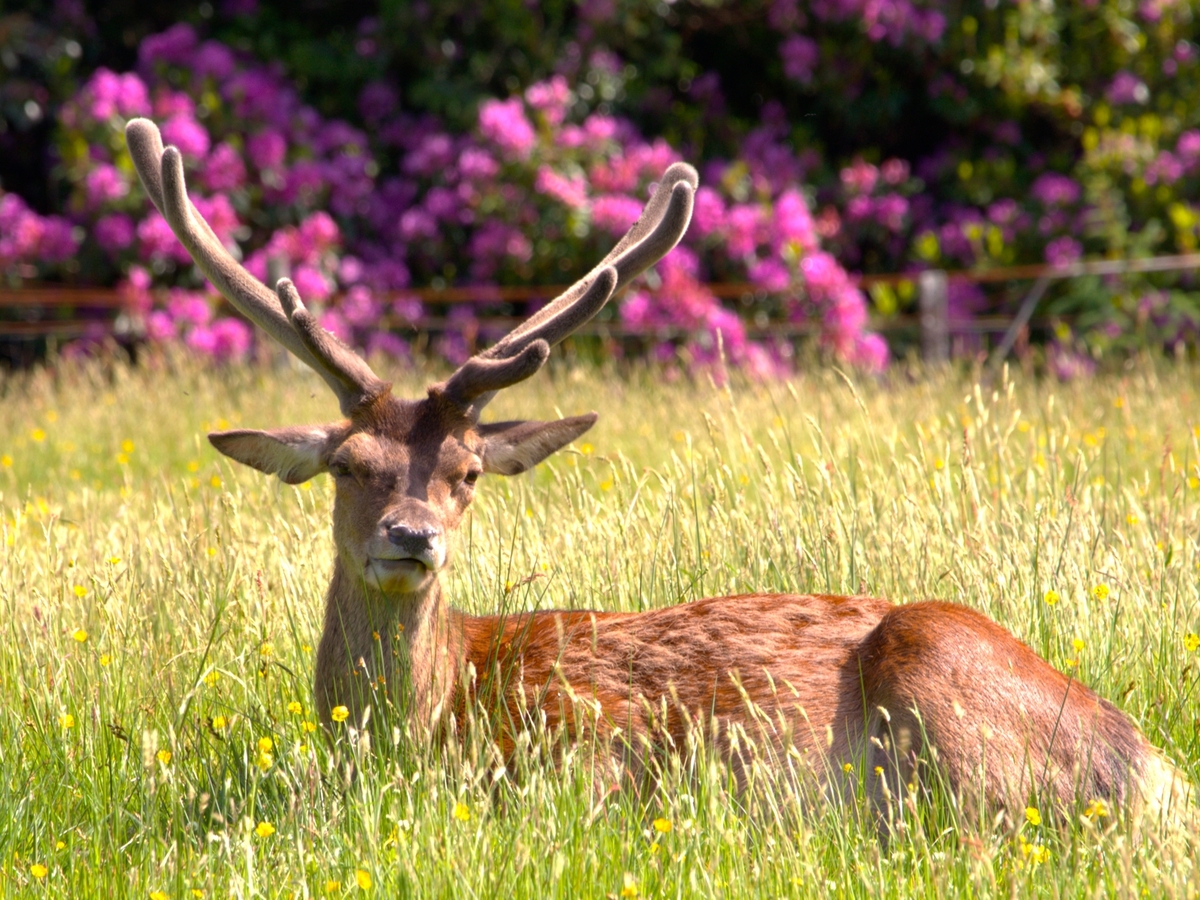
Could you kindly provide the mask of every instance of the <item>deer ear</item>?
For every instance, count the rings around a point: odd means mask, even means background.
[[[526,471],[591,428],[598,418],[596,412],[549,422],[525,421],[491,423],[477,427],[477,433],[486,440],[482,453],[484,471],[492,474],[513,475]]]
[[[209,433],[208,437],[213,446],[224,455],[268,474],[276,474],[287,484],[299,484],[326,470],[326,458],[335,434],[337,426],[294,426],[269,431],[239,430]]]

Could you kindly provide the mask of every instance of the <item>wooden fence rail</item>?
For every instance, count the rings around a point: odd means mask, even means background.
[[[1200,253],[1141,258],[1080,261],[1065,265],[1026,265],[976,270],[931,270],[851,276],[859,286],[914,284],[918,294],[918,315],[875,317],[869,325],[875,331],[919,333],[923,357],[934,364],[949,359],[951,333],[1004,334],[992,357],[1001,360],[1011,349],[1021,329],[1030,324],[1037,305],[1052,281],[1088,276],[1110,276],[1200,269]],[[137,339],[135,323],[123,312],[124,299],[115,289],[32,285],[19,288],[0,288],[0,339],[26,340],[35,338],[76,339],[102,326],[109,334]],[[948,287],[951,282],[990,283],[1035,281],[1014,317],[977,317],[967,321],[951,323],[948,317]],[[416,288],[397,293],[436,308],[465,304],[511,303],[553,298],[568,285],[535,285],[501,286],[478,285]],[[685,328],[637,328],[614,322],[587,325],[578,333],[620,337],[670,338],[687,333]],[[802,337],[818,333],[820,326],[814,322],[748,321],[745,329],[750,337]],[[717,298],[753,300],[783,295],[766,291],[748,282],[725,282],[705,285]],[[381,323],[387,328],[440,332],[458,324],[445,315],[430,315],[413,324],[388,315]],[[489,315],[482,320],[485,327],[500,329],[514,326],[519,318]]]

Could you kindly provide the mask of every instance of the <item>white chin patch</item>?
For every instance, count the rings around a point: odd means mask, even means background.
[[[367,564],[365,572],[366,580],[369,585],[386,594],[402,594],[415,592],[426,586],[432,579],[435,573],[417,560],[401,560],[397,561],[372,559]]]

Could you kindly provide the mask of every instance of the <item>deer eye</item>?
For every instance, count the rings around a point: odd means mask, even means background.
[[[463,482],[468,485],[473,486],[477,481],[481,473],[479,470],[469,470],[463,479]]]
[[[350,477],[352,473],[350,467],[344,463],[334,463],[329,466],[329,472],[336,478]]]

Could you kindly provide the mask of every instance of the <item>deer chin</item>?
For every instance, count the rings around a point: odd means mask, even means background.
[[[398,559],[369,557],[365,569],[365,573],[368,584],[386,594],[414,593],[428,587],[436,576],[436,571],[420,560],[411,558]]]

